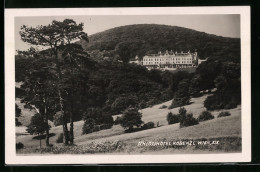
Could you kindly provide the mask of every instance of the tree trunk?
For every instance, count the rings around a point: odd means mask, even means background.
[[[49,130],[48,119],[47,106],[46,108],[47,104],[46,106],[47,101],[46,103],[46,98],[44,99],[45,107],[44,111],[45,115],[45,122],[47,127],[46,130],[46,145],[47,147],[50,146],[49,143]]]
[[[65,145],[67,145],[69,140],[68,136],[69,136],[68,132],[67,123],[66,117],[64,111],[64,105],[62,96],[61,91],[61,86],[62,76],[61,69],[58,57],[58,51],[57,49],[53,51],[55,51],[56,62],[58,74],[58,91],[60,107],[60,112],[62,113],[63,125],[63,133],[64,137],[63,141]]]
[[[72,146],[74,142],[74,134],[73,131],[74,133],[73,128],[74,127],[73,120],[73,113],[70,113],[70,141]],[[73,111],[72,110],[72,112],[73,112]]]
[[[74,110],[73,105],[74,107],[73,103],[73,99],[72,96],[73,98],[72,94],[70,97],[71,101],[70,105],[71,104],[70,120],[70,132],[69,130],[70,136],[70,144],[73,145],[74,143],[74,132],[73,128],[74,130],[73,117]],[[74,89],[74,85],[72,82],[72,86]]]
[[[41,139],[39,133],[38,135],[40,139],[40,149],[41,147]]]

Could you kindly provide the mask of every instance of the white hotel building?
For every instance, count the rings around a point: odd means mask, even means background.
[[[142,64],[149,69],[156,69],[154,68],[169,70],[175,70],[178,68],[189,68],[197,66],[195,63],[198,59],[197,58],[197,52],[193,53],[190,53],[190,51],[186,53],[181,52],[181,53],[174,52],[170,51],[169,53],[166,49],[166,51],[163,55],[160,51],[158,54],[153,54],[144,56],[143,59]]]

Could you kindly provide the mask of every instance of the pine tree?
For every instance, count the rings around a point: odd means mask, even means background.
[[[60,113],[61,111],[63,118],[63,123],[64,143],[67,144],[69,143],[69,134],[67,124],[67,119],[64,110],[64,90],[62,87],[63,76],[61,64],[62,66],[62,59],[59,54],[63,54],[64,48],[67,45],[71,45],[72,42],[81,39],[88,41],[87,34],[83,30],[83,23],[78,24],[74,21],[70,19],[66,19],[62,22],[54,20],[50,25],[44,26],[41,25],[36,27],[30,27],[23,25],[20,32],[21,38],[24,41],[36,46],[44,46],[49,48],[51,55],[55,57],[56,61],[55,68],[56,68],[58,85],[56,85],[57,89],[57,93],[59,98]]]

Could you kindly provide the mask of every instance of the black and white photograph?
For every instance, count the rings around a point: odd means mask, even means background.
[[[38,164],[149,163],[222,162],[249,162],[251,157],[251,138],[250,45],[250,8],[245,6],[235,7],[126,8],[68,9],[6,9],[5,38],[5,87],[6,91],[5,108],[5,142],[6,164]]]

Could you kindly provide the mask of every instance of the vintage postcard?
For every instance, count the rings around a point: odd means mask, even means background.
[[[222,7],[191,7],[125,8],[17,9],[5,9],[5,159],[7,165],[20,164],[73,164],[184,163],[251,162],[251,106],[250,6],[224,6]]]

